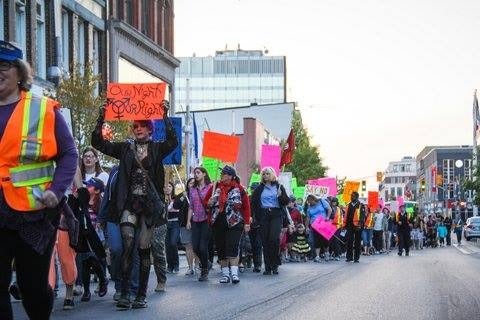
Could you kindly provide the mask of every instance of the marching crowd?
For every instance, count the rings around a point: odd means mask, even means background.
[[[84,303],[90,302],[92,275],[99,282],[93,292],[103,298],[107,293],[110,281],[114,281],[116,307],[121,310],[147,307],[147,290],[152,262],[157,283],[154,292],[162,292],[166,290],[167,274],[179,273],[179,244],[185,249],[188,267],[186,276],[198,276],[198,281],[208,281],[210,270],[218,265],[220,269],[219,283],[240,283],[240,273],[251,267],[253,272],[263,272],[264,276],[278,275],[282,262],[338,261],[345,255],[346,262],[358,263],[361,255],[388,253],[396,246],[399,255],[408,254],[412,242],[417,250],[425,246],[450,245],[450,234],[453,229],[461,239],[461,219],[414,216],[401,205],[398,212],[390,212],[388,208],[369,208],[359,200],[359,193],[353,192],[348,205],[340,206],[337,198],[319,198],[309,194],[305,200],[289,197],[283,185],[278,182],[274,169],[268,166],[261,171],[261,182],[245,189],[232,166],[222,167],[220,181],[211,181],[207,171],[201,166],[194,169],[193,176],[184,183],[166,180],[162,161],[177,145],[177,137],[168,116],[168,102],[163,102],[166,138],[163,142],[152,142],[153,122],[148,120],[133,121],[131,128],[134,140],[111,142],[101,135],[106,109],[101,108],[96,127],[91,136],[91,147],[86,148],[79,156],[73,139],[55,101],[45,97],[35,97],[29,91],[32,81],[31,71],[20,49],[7,42],[0,42],[0,214],[0,319],[13,319],[10,296],[21,300],[30,319],[48,319],[52,310],[54,293],[58,289],[60,276],[66,287],[63,308],[67,310],[75,308],[75,295]],[[319,217],[335,225],[336,230],[332,237],[324,237],[311,227]],[[116,158],[119,164],[106,173],[100,164],[100,153]],[[13,269],[17,275],[12,283]]]

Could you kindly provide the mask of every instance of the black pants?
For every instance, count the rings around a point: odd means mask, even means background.
[[[258,227],[254,227],[250,230],[249,234],[252,248],[253,258],[253,263],[255,268],[261,268],[262,262],[262,238],[260,232],[260,228]]]
[[[213,226],[214,235],[215,239],[215,244],[219,260],[223,260],[227,258],[233,258],[238,257],[239,253],[239,247],[241,236],[243,232],[243,223],[239,223],[233,227],[229,227],[226,220],[226,215],[222,212],[217,218]]]
[[[353,257],[354,261],[358,261],[360,257],[361,243],[361,237],[362,229],[360,228],[348,228],[346,237],[347,243],[346,261],[351,261]]]
[[[22,296],[22,303],[29,318],[43,320],[49,319],[53,304],[53,292],[48,283],[49,270],[52,252],[56,236],[56,233],[53,234],[45,252],[40,255],[21,239],[18,232],[2,228],[0,231],[0,319],[5,320],[13,319],[9,291],[9,287],[12,277],[12,262],[15,258],[17,283]]]
[[[382,251],[383,247],[383,230],[373,230],[373,245],[376,251]]]
[[[449,247],[451,244],[451,228],[447,228],[446,243]]]
[[[263,210],[263,215],[260,220],[260,232],[262,241],[264,261],[265,265],[265,270],[270,270],[275,267],[281,265],[280,254],[280,235],[283,223],[283,211],[279,208],[277,209]]]
[[[179,264],[178,245],[180,238],[180,226],[179,221],[168,221],[167,226],[167,233],[165,242],[166,244],[166,253],[167,267],[169,271],[178,270],[179,268]]]
[[[192,237],[192,246],[194,252],[200,260],[200,268],[208,268],[209,256],[209,248],[208,248],[210,237],[211,231],[207,221],[200,222],[191,222],[192,228],[191,227]]]
[[[81,276],[84,289],[84,292],[90,292],[90,276],[92,272],[99,278],[100,283],[106,283],[106,264],[105,260],[101,261],[95,256],[90,256],[82,261],[82,272]]]
[[[330,240],[330,244],[329,246],[332,252],[335,257],[339,257],[341,253],[341,249],[340,234],[342,229],[337,229],[337,230],[334,235]]]
[[[409,253],[410,243],[411,242],[410,235],[410,231],[408,230],[399,230],[398,233],[398,243],[399,241],[398,253],[401,254],[403,250],[404,248],[407,255]]]

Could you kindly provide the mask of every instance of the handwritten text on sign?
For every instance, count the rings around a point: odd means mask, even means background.
[[[239,137],[217,133],[216,132],[204,131],[204,138],[202,155],[204,156],[221,160],[225,162],[234,163],[237,161],[238,154],[240,141]]]
[[[305,189],[304,198],[305,198],[310,194],[314,195],[318,198],[323,198],[327,197],[329,192],[329,188],[325,186],[313,185],[305,185]]]
[[[166,87],[166,83],[147,83],[131,84],[109,83],[107,89],[107,103],[105,120],[136,120],[159,119],[163,118],[163,113],[162,100],[164,100]]]

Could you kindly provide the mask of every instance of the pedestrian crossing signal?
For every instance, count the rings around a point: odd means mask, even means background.
[[[361,188],[362,192],[365,192],[367,190],[366,186],[366,182],[367,181],[363,180],[361,182]]]
[[[426,188],[426,183],[424,179],[423,178],[420,182],[420,188],[421,192],[424,192]]]

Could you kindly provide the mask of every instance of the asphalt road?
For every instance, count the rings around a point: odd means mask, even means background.
[[[218,283],[219,268],[211,272],[209,283],[199,283],[196,278],[183,276],[184,269],[177,275],[171,275],[168,280],[167,292],[160,294],[152,292],[156,279],[152,271],[148,300],[149,308],[139,310],[116,311],[112,298],[113,288],[105,298],[94,297],[87,303],[76,302],[75,310],[62,311],[63,298],[56,299],[52,319],[117,319],[285,319],[473,319],[480,319],[480,248],[469,244],[460,246],[412,251],[410,257],[399,257],[395,254],[362,257],[359,264],[347,263],[343,261],[323,263],[289,263],[282,266],[278,276],[265,276],[247,271],[241,275],[241,282],[237,285],[223,285]],[[27,319],[19,302],[14,302],[15,319]]]

